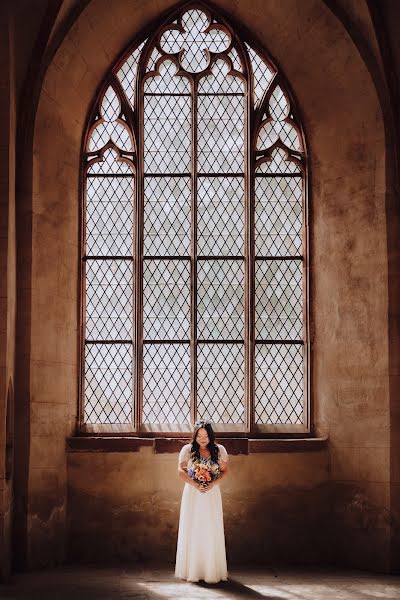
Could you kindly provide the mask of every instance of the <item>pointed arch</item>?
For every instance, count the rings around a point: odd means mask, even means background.
[[[305,138],[293,98],[283,76],[271,59],[253,46],[251,41],[238,36],[233,25],[203,2],[182,6],[156,26],[149,37],[132,46],[111,70],[94,103],[83,148],[82,322],[83,326],[80,428],[87,431],[125,431],[157,434],[189,432],[195,418],[211,418],[218,433],[264,435],[273,432],[309,432],[308,259],[307,160]],[[97,254],[88,252],[87,236],[97,237]],[[88,211],[90,202],[102,206],[95,221]],[[97,265],[91,281],[87,281],[92,263]]]

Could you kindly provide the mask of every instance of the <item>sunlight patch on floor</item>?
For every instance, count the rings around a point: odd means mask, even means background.
[[[226,590],[219,590],[215,587],[211,587],[209,588],[200,586],[193,583],[185,583],[145,582],[138,582],[138,585],[153,593],[163,596],[169,600],[179,600],[183,599],[187,600],[198,599],[203,600],[224,599],[228,597]]]

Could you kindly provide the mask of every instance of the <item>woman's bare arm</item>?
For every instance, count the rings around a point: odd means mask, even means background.
[[[213,483],[220,484],[221,480],[227,476],[228,472],[228,462],[226,461],[220,460],[219,464],[221,473],[219,477],[213,481],[215,482]]]

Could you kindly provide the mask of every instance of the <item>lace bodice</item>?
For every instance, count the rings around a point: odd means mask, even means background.
[[[178,464],[180,464],[183,462],[187,462],[189,468],[189,464],[193,462],[190,455],[191,451],[191,443],[186,444],[182,447],[179,455]],[[225,463],[228,459],[228,454],[225,448],[222,444],[216,444],[219,450],[218,456],[218,460],[223,460]],[[208,462],[213,464],[211,457],[207,458],[200,457],[200,462]]]

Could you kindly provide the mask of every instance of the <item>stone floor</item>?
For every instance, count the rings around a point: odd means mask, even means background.
[[[67,600],[94,599],[98,600],[125,599],[148,600],[190,600],[249,599],[262,598],[270,600],[325,600],[400,599],[400,576],[374,574],[361,571],[340,571],[332,569],[298,568],[238,567],[230,568],[228,581],[213,585],[202,582],[190,583],[175,579],[171,567],[150,565],[140,566],[103,567],[95,566],[65,566],[49,570],[31,573],[13,575],[7,584],[0,584],[0,599],[37,600]]]

